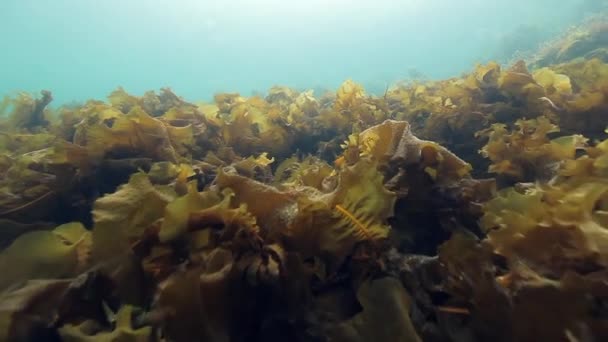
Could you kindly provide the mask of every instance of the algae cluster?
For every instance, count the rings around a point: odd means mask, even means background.
[[[51,92],[45,91],[37,98],[24,94],[3,100],[0,109],[0,233],[0,340],[129,341],[586,341],[608,339],[608,135],[608,65],[594,54],[571,61],[567,43],[559,56],[540,66],[520,61],[507,68],[495,63],[480,65],[462,77],[439,81],[418,81],[389,88],[383,96],[368,96],[360,85],[348,80],[334,93],[320,96],[283,87],[270,88],[267,97],[218,94],[211,103],[188,103],[167,88],[135,97],[119,88],[104,101],[89,101],[81,105],[50,110]]]

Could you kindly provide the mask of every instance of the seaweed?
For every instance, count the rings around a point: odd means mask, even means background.
[[[604,62],[608,62],[606,51],[606,32],[608,32],[608,26],[606,23],[607,16],[605,12],[601,12],[589,17],[580,24],[570,28],[557,37],[543,44],[539,50],[534,52],[530,57],[530,63],[533,67],[537,68],[571,61],[578,58],[602,58]]]
[[[5,99],[7,106],[12,107],[12,111],[8,116],[8,120],[7,125],[14,130],[28,132],[38,132],[49,125],[49,122],[46,117],[46,107],[53,101],[52,93],[47,90],[41,90],[41,98],[36,99],[26,93],[20,93],[17,98],[11,99]]]
[[[487,134],[489,138],[487,143],[480,151],[484,156],[490,159],[492,163],[489,168],[489,172],[505,176],[507,182],[529,182],[537,180],[547,181],[554,177],[558,168],[559,164],[575,158],[576,152],[584,147],[586,140],[582,135],[562,136],[550,140],[548,135],[559,132],[558,127],[550,122],[545,116],[529,120],[519,120],[514,123],[515,128],[512,132],[508,132],[505,124],[494,124],[489,130],[480,132],[477,134]]]
[[[3,100],[0,111],[9,115],[0,124],[0,267],[0,339],[15,340],[293,341],[434,340],[600,340],[606,336],[606,306],[608,151],[605,128],[607,64],[574,45],[563,49],[563,63],[536,65],[519,61],[507,68],[491,61],[458,78],[434,81],[422,79],[388,88],[381,97],[368,95],[360,84],[348,79],[336,91],[316,96],[313,92],[274,86],[266,95],[247,97],[234,93],[217,94],[211,103],[190,104],[167,88],[137,96],[118,88],[105,100],[49,110],[50,92],[37,99],[25,94]],[[584,52],[583,59],[569,61],[570,56]]]

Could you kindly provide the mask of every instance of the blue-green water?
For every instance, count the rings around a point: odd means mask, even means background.
[[[504,0],[498,1],[476,0],[311,0],[307,1],[281,0],[103,0],[1,0],[0,5],[0,96],[20,90],[33,91],[48,89],[54,92],[55,104],[103,97],[120,85],[130,92],[140,94],[147,90],[168,86],[189,100],[206,99],[216,92],[237,91],[246,94],[267,89],[276,84],[305,88],[334,88],[348,77],[362,83],[372,92],[383,91],[387,83],[411,77],[443,78],[457,75],[472,68],[475,63],[491,59],[508,60],[515,51],[533,47],[606,4],[604,0]]]

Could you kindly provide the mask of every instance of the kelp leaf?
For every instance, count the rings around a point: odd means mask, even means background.
[[[157,307],[162,310],[167,310],[174,313],[166,322],[166,333],[172,340],[179,341],[205,340],[216,341],[227,341],[231,306],[230,299],[233,294],[229,293],[230,276],[233,266],[233,259],[229,250],[218,248],[209,253],[206,270],[197,268],[185,271],[177,272],[159,286],[159,290]]]
[[[137,328],[133,327],[133,312],[134,306],[126,305],[121,307],[115,316],[116,322],[114,328],[110,331],[98,331],[92,334],[88,331],[87,327],[89,322],[87,321],[77,325],[72,324],[68,324],[58,329],[63,341],[70,342],[87,342],[100,341],[105,342],[126,341],[143,342],[150,341],[152,336],[152,328],[148,326]]]
[[[54,279],[52,280],[30,280],[18,289],[11,291],[0,293],[0,340],[5,341],[32,341],[34,337],[40,339],[40,332],[41,328],[46,328],[50,331],[50,326],[56,318],[57,310],[58,307],[64,299],[65,293],[73,279],[68,279],[60,280]]]
[[[352,110],[357,106],[361,104],[361,102],[365,96],[365,94],[362,86],[358,84],[351,80],[346,80],[348,81],[343,82],[337,92],[336,98],[335,107],[337,111]]]
[[[287,187],[287,188],[305,186],[314,188],[318,190],[324,190],[323,184],[324,180],[332,174],[334,170],[331,166],[322,160],[314,157],[308,157],[301,161],[295,156],[285,160],[277,168],[275,175],[273,185]]]
[[[115,90],[108,96],[108,100],[112,106],[116,108],[124,113],[128,113],[133,107],[140,105],[140,100],[136,97],[127,93],[121,86]]]
[[[54,225],[51,223],[45,222],[23,223],[15,221],[8,219],[0,218],[0,251],[7,247],[19,236],[26,233],[34,231],[44,230],[48,230],[52,229]]]
[[[189,125],[182,127],[177,127],[166,124],[165,128],[166,126],[168,136],[171,144],[175,150],[180,156],[184,156],[188,155],[192,148],[195,144],[194,131],[193,126],[189,124]]]
[[[114,152],[137,154],[144,157],[149,157],[158,160],[167,160],[173,162],[177,162],[178,156],[171,143],[170,135],[166,126],[163,122],[150,116],[138,106],[131,109],[127,114],[116,119],[111,128],[99,122],[85,130],[86,140],[86,146],[91,156],[98,158],[103,158],[107,153]]]
[[[354,247],[358,242],[367,241],[374,242],[386,238],[390,228],[387,224],[387,219],[392,216],[396,195],[384,188],[382,175],[376,170],[376,164],[367,160],[361,160],[357,164],[343,169],[339,176],[339,185],[331,194],[304,194],[299,198],[296,206],[290,210],[293,214],[286,229],[283,233],[288,240],[290,245],[299,250],[305,257],[322,254],[330,256],[332,267],[340,264],[345,257],[351,253]]]
[[[333,208],[340,217],[343,225],[351,228],[346,230],[356,232],[355,235],[363,239],[370,239],[386,237],[388,230],[386,223],[388,218],[393,216],[393,210],[396,199],[396,195],[385,188],[383,184],[383,175],[377,171],[375,163],[366,160],[362,160],[356,164],[343,170],[340,174],[338,188],[328,196],[329,200],[328,204]]]
[[[535,81],[546,89],[549,94],[556,93],[559,95],[567,95],[572,94],[572,86],[569,77],[565,75],[556,73],[556,72],[548,68],[542,68],[537,70],[533,73],[533,77]]]
[[[236,205],[245,204],[248,211],[252,213],[257,219],[259,225],[268,229],[276,228],[283,220],[281,213],[288,207],[295,202],[295,195],[287,192],[282,192],[271,186],[236,174],[226,172],[222,170],[218,174],[216,178],[216,183],[220,189],[230,188],[234,193],[234,200]]]
[[[199,193],[196,188],[196,184],[190,184],[189,189],[187,194],[173,201],[166,206],[165,213],[159,236],[160,242],[166,242],[175,239],[187,231],[188,220],[191,213],[197,211],[210,207],[217,204],[222,200],[220,196],[217,192],[209,191]]]
[[[145,173],[140,172],[132,175],[128,183],[121,186],[115,193],[109,194],[97,200],[94,205],[93,214],[95,223],[93,233],[93,257],[99,261],[121,255],[130,249],[130,243],[141,236],[145,229],[163,216],[165,206],[175,198],[174,192],[167,187],[154,187]]]
[[[472,169],[471,165],[461,159],[445,148],[434,142],[420,139],[412,134],[410,124],[404,121],[386,120],[380,124],[367,129],[360,133],[357,140],[361,157],[368,157],[377,162],[381,167],[390,162],[398,164],[402,166],[418,164],[421,168],[427,168],[438,183],[460,179],[467,175]]]
[[[503,255],[512,262],[525,262],[536,272],[548,277],[557,278],[569,270],[584,272],[602,265],[608,265],[608,229],[603,225],[602,207],[608,192],[608,184],[604,181],[588,179],[582,181],[574,179],[561,184],[530,189],[525,193],[519,193],[512,189],[505,189],[498,197],[485,204],[486,213],[481,221],[483,227],[489,231],[488,240],[499,254]]]
[[[86,231],[80,223],[71,223],[57,227],[54,231],[36,231],[24,234],[18,238],[6,249],[0,255],[0,271],[3,275],[0,279],[0,290],[4,290],[14,284],[18,284],[33,279],[49,279],[74,276],[84,261],[83,253],[88,255],[88,247],[79,250],[82,244],[86,245],[90,244],[90,232]]]
[[[249,241],[241,241],[245,243],[251,242],[257,243],[257,239],[260,229],[257,223],[256,217],[249,212],[245,203],[241,203],[238,207],[234,208],[233,202],[234,194],[231,189],[224,189],[222,201],[214,206],[197,211],[190,214],[188,220],[188,231],[199,231],[215,226],[219,226],[222,228],[221,233],[216,242],[220,244],[224,243],[231,244],[236,247],[240,243],[235,240],[237,232],[246,233],[241,236],[246,240],[252,239]],[[203,247],[207,244],[209,239],[203,237],[202,241]],[[196,243],[196,241],[191,242]]]
[[[334,342],[393,341],[414,342],[421,341],[409,317],[411,299],[399,280],[387,277],[382,279],[370,280],[362,284],[357,293],[357,297],[364,310],[350,320],[340,324],[329,330],[329,341]]]

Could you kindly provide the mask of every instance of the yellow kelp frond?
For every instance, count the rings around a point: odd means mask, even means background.
[[[362,307],[362,311],[350,320],[328,328],[331,341],[342,342],[387,341],[406,341],[417,342],[422,341],[418,335],[410,319],[410,313],[411,297],[396,278],[388,278],[372,279],[362,284],[357,293],[357,298]],[[383,318],[388,316],[392,317],[388,321]]]
[[[395,151],[403,136],[409,134],[410,125],[404,121],[395,121],[387,120],[381,124],[370,128],[360,133],[356,139],[359,143],[361,156],[367,156],[381,163],[387,163],[389,159],[393,157]]]
[[[287,159],[277,167],[273,184],[276,186],[282,186],[287,188],[312,187],[318,190],[327,190],[324,182],[331,174],[332,176],[333,169],[329,164],[317,158],[310,156],[300,161],[298,157],[294,157]]]
[[[282,161],[277,167],[274,173],[273,183],[275,186],[287,181],[292,175],[295,172],[299,169],[300,165],[300,158],[296,155],[293,156]]]
[[[239,93],[221,93],[214,96],[214,101],[218,108],[220,113],[230,113],[233,107],[244,102],[245,102],[245,98],[241,97]]]
[[[0,340],[5,341],[25,341],[40,338],[41,333],[34,332],[43,325],[50,325],[56,319],[58,308],[65,299],[65,294],[72,282],[72,279],[59,279],[43,280],[29,280],[21,287],[6,291],[0,292]]]
[[[230,294],[227,289],[230,281],[228,276],[233,267],[233,259],[230,251],[223,249],[216,249],[209,256],[209,268],[196,268],[186,271],[176,272],[159,286],[159,298],[157,306],[161,310],[165,310],[173,313],[165,323],[165,331],[168,337],[176,341],[203,340],[217,338],[228,339],[227,333],[229,321],[229,312],[225,308],[230,302]]]
[[[19,286],[26,281],[34,279],[51,279],[73,277],[83,270],[87,263],[90,250],[91,238],[91,233],[85,230],[81,223],[70,223],[58,227],[52,231],[36,231],[27,233],[20,236],[6,249],[0,253],[0,271],[3,275],[0,279],[0,292],[12,286]]]
[[[579,61],[555,66],[553,69],[558,73],[567,75],[571,80],[571,82],[580,90],[576,93],[584,93],[588,92],[601,91],[607,83],[606,78],[608,75],[608,64],[598,59],[593,59],[586,61]]]
[[[108,96],[108,100],[111,105],[115,108],[126,114],[127,113],[137,106],[141,106],[141,102],[139,98],[129,94],[121,87],[120,87],[115,90]]]
[[[93,257],[98,261],[122,255],[129,250],[131,241],[140,237],[146,229],[163,216],[165,208],[175,197],[173,191],[168,187],[154,187],[145,173],[136,173],[131,176],[128,183],[123,185],[114,193],[106,195],[95,202],[93,210],[93,216],[95,223],[93,231]]]
[[[500,64],[495,62],[491,62],[485,65],[478,65],[465,81],[467,88],[472,89],[481,88],[496,87],[501,73],[501,69]]]
[[[268,113],[271,109],[270,105],[259,98],[253,97],[228,107],[230,111],[226,113],[226,121],[222,126],[221,131],[221,135],[225,143],[233,148],[239,153],[247,155],[255,154],[264,151],[268,151],[271,155],[276,155],[285,153],[285,147],[291,137],[289,137],[284,127],[272,121]]]
[[[565,75],[556,73],[556,72],[548,68],[542,68],[533,72],[533,76],[534,80],[543,87],[545,88],[547,95],[552,95],[563,96],[572,94],[572,85],[569,77]]]
[[[209,151],[206,155],[203,160],[204,162],[217,167],[223,166],[227,166],[242,160],[242,157],[236,154],[232,148],[227,146],[225,146],[220,148],[216,151]]]
[[[333,190],[326,181],[334,172],[333,168],[325,162],[319,159],[313,157],[309,157],[303,160],[298,171],[292,175],[290,182],[293,184],[297,184],[301,186],[314,188],[322,191]]]
[[[497,229],[496,233],[500,231],[500,228],[506,228],[513,232],[517,230],[517,234],[511,234],[510,236],[516,237],[535,228],[540,221],[548,214],[547,209],[542,203],[542,192],[536,189],[527,191],[529,193],[521,193],[512,188],[508,188],[498,193],[497,197],[485,204],[485,214],[481,221],[483,227],[491,234],[495,234],[492,230]]]
[[[608,98],[608,64],[598,59],[593,59],[589,60],[575,61],[566,64],[550,67],[556,72],[568,76],[572,85],[573,94],[562,99],[552,97],[551,99],[555,101],[555,107],[557,107],[560,127],[567,132],[578,133],[582,134],[590,138],[603,138],[603,129],[608,119],[606,99]]]
[[[35,134],[28,134],[6,133],[0,132],[0,151],[10,151],[12,155],[17,156],[26,153],[44,149],[52,146],[54,142],[62,140],[54,135],[45,133]]]
[[[236,162],[232,164],[235,169],[242,175],[256,179],[263,180],[269,180],[271,177],[271,173],[270,166],[274,161],[274,157],[269,159],[268,157],[268,153],[264,152],[257,157],[251,156],[245,159]]]
[[[200,263],[187,265],[174,273],[159,285],[156,304],[154,308],[156,312],[167,313],[163,322],[164,335],[175,341],[205,340],[216,341],[226,341],[244,334],[242,327],[249,326],[257,320],[256,314],[261,306],[269,307],[274,305],[275,299],[279,297],[282,309],[290,309],[299,301],[284,294],[275,293],[272,298],[265,296],[250,296],[249,291],[256,291],[260,289],[280,285],[285,280],[292,284],[291,280],[284,278],[283,265],[285,256],[281,248],[276,245],[268,245],[266,251],[271,254],[260,254],[251,250],[245,255],[233,249],[218,247],[204,253],[204,258]],[[299,274],[293,273],[292,277],[299,277]],[[235,329],[234,324],[240,327]]]
[[[575,160],[566,160],[563,166],[560,170],[560,175],[566,177],[601,177],[603,178],[608,177],[608,138],[594,146],[590,146],[585,148],[586,153]]]
[[[156,117],[163,116],[167,118],[173,116],[178,116],[182,118],[189,115],[196,115],[195,112],[196,106],[183,100],[182,98],[178,96],[169,88],[161,88],[158,95],[153,91],[147,91],[140,100],[141,105],[144,110],[152,116]]]
[[[376,164],[366,160],[362,160],[356,164],[340,171],[338,186],[334,192],[325,196],[330,207],[335,208],[337,214],[340,218],[340,224],[344,229],[345,233],[349,231],[358,239],[365,240],[384,238],[388,233],[387,219],[393,216],[393,209],[396,198],[395,194],[384,188],[382,174],[376,170]]]
[[[232,202],[232,195],[227,195],[221,202],[211,207],[194,212],[189,215],[188,224],[188,231],[195,233],[191,236],[193,247],[203,248],[224,246],[225,247],[231,247],[235,253],[241,252],[246,252],[258,249],[261,242],[260,234],[262,233],[255,216],[247,210],[246,204],[242,204],[237,207],[233,207]],[[207,237],[202,240],[198,239],[196,233],[206,230],[208,231]],[[208,236],[215,233],[216,237],[212,242]]]
[[[189,184],[187,194],[174,200],[165,207],[165,213],[159,234],[159,238],[161,242],[166,242],[174,239],[187,232],[188,226],[188,221],[191,213],[210,207],[219,203],[221,200],[220,194],[213,191],[207,191],[201,193],[197,192],[196,183]]]
[[[275,103],[283,106],[287,106],[292,103],[293,103],[295,99],[299,96],[298,92],[288,87],[282,86],[273,86],[268,90],[268,94],[265,99],[267,101],[270,103]]]
[[[295,198],[295,194],[281,191],[271,186],[237,174],[226,172],[222,170],[218,173],[216,181],[217,186],[221,189],[228,188],[234,192],[234,202],[237,206],[242,204],[246,205],[248,211],[252,213],[257,219],[260,226],[266,228],[267,230],[280,229],[283,220],[284,210],[294,203]]]
[[[174,126],[170,125],[166,125],[167,135],[169,139],[171,145],[174,149],[176,154],[180,156],[185,157],[188,159],[192,157],[191,153],[195,144],[194,129],[192,125],[188,124],[188,125],[181,127]]]
[[[102,158],[108,154],[123,154],[127,156],[136,155],[143,155],[158,160],[165,160],[176,162],[178,156],[175,150],[171,144],[171,140],[166,126],[160,121],[151,117],[139,107],[134,107],[128,114],[116,119],[111,127],[101,124],[97,124],[92,126],[85,131],[86,137],[86,146],[92,156],[98,158]]]
[[[197,104],[197,109],[201,112],[203,116],[208,122],[213,124],[217,126],[221,125],[223,121],[219,115],[219,108],[217,104],[211,103],[206,103],[202,102]],[[171,117],[169,114],[169,118]]]
[[[393,215],[393,208],[396,198],[395,194],[386,190],[382,183],[383,177],[376,169],[376,165],[368,160],[363,160],[354,165],[343,169],[338,174],[339,181],[338,186],[333,192],[323,193],[313,188],[299,188],[294,200],[283,200],[286,204],[281,206],[281,217],[284,228],[278,227],[271,232],[271,238],[285,241],[286,246],[297,251],[305,258],[321,254],[327,264],[328,269],[333,270],[343,262],[344,258],[351,254],[355,245],[362,242],[375,243],[382,241],[387,237],[390,228],[387,224],[387,219]]]
[[[361,161],[353,166],[343,169],[339,175],[339,185],[332,193],[324,194],[312,194],[302,193],[298,199],[296,207],[292,209],[293,213],[289,217],[287,229],[283,233],[289,244],[305,256],[320,254],[329,256],[330,269],[340,264],[346,256],[350,254],[357,243],[365,241],[372,243],[380,241],[387,237],[390,228],[387,224],[387,219],[393,215],[393,207],[396,199],[396,195],[386,190],[382,183],[383,177],[376,169],[375,164],[368,161]]]
[[[310,129],[311,121],[313,118],[319,114],[320,107],[320,103],[313,95],[313,91],[309,90],[301,93],[295,99],[293,103],[289,104],[289,112],[286,120],[288,124],[293,126],[297,129]]]
[[[68,324],[58,329],[62,339],[66,341],[90,342],[97,341],[135,341],[139,342],[148,341],[152,338],[153,334],[152,327],[148,326],[138,327],[134,327],[134,307],[129,305],[124,305],[115,313],[115,317],[114,327],[110,329],[92,330],[98,323],[94,321],[85,321],[79,324]]]
[[[8,122],[5,122],[6,128],[17,131],[36,132],[42,128],[47,127],[49,123],[47,119],[47,107],[53,99],[51,92],[44,89],[41,93],[41,97],[36,99],[27,93],[19,93],[16,98],[5,99],[6,107],[12,108],[11,112],[8,116]],[[0,123],[0,129],[4,129],[2,126]]]
[[[496,124],[488,131],[481,133],[489,137],[488,142],[480,151],[484,157],[489,158],[493,164],[489,167],[489,172],[509,176],[518,181],[530,181],[536,179],[548,179],[555,175],[559,163],[569,160],[574,159],[576,151],[584,146],[586,139],[579,135],[565,136],[551,140],[547,134],[559,132],[559,128],[553,124],[545,117],[530,120],[519,120],[514,123],[516,127],[512,132],[508,132],[504,124]]]
[[[343,112],[352,110],[361,105],[362,102],[365,97],[365,93],[363,87],[351,80],[346,80],[348,81],[343,82],[337,91],[335,106],[336,111],[348,116],[348,113]]]
[[[501,91],[507,95],[507,96],[523,98],[527,100],[534,100],[545,95],[545,91],[543,87],[537,83],[533,77],[529,72],[524,60],[520,60],[508,69],[502,73],[498,80],[498,85]]]
[[[168,184],[172,181],[176,180],[181,173],[184,168],[182,165],[178,165],[167,161],[157,162],[152,164],[150,169],[148,173],[148,177],[153,184]],[[188,164],[187,169],[192,169]]]
[[[497,253],[504,255],[512,262],[523,261],[539,273],[548,277],[558,277],[568,270],[583,272],[600,264],[605,268],[608,262],[608,228],[603,217],[605,198],[608,193],[608,183],[603,180],[588,179],[584,182],[567,183],[545,188],[533,188],[522,194],[512,189],[504,190],[497,198],[490,201],[485,207],[486,213],[481,222],[483,227],[488,230],[489,241],[495,248]]]
[[[560,339],[564,337],[564,326],[581,322],[592,327],[597,319],[592,313],[593,302],[602,296],[606,290],[605,271],[607,265],[608,227],[604,214],[608,184],[605,179],[582,178],[572,179],[541,187],[532,187],[526,191],[510,189],[506,190],[486,205],[486,215],[482,221],[482,226],[489,230],[487,242],[499,254],[507,258],[509,272],[496,278],[497,284],[476,281],[477,285],[470,285],[474,294],[485,297],[495,303],[498,297],[503,302],[510,298],[509,304],[501,306],[500,315],[493,318],[491,324],[503,324],[497,319],[508,319],[509,325],[505,328],[514,334],[515,338],[532,339],[539,338]],[[533,328],[530,323],[533,317],[539,317],[548,322],[540,329]],[[491,275],[486,255],[486,269],[476,273]],[[490,317],[484,308],[480,307],[480,315]],[[478,284],[485,284],[486,291]],[[468,254],[472,254],[472,249],[468,248]],[[476,260],[473,254],[469,260]]]
[[[47,222],[43,222],[23,223],[15,221],[11,219],[4,218],[0,218],[0,227],[3,227],[0,231],[0,251],[7,247],[19,236],[29,232],[43,230],[50,230],[55,226],[51,223]]]
[[[389,163],[403,167],[417,165],[428,173],[438,182],[447,182],[462,178],[468,174],[471,169],[470,165],[462,160],[445,148],[434,142],[422,140],[412,134],[409,123],[402,121],[386,120],[381,124],[370,128],[362,132],[359,136],[361,156],[365,156],[377,162],[379,166],[386,167]]]
[[[52,214],[55,209],[55,205],[60,205],[57,201],[58,197],[73,190],[73,186],[77,183],[75,168],[80,168],[84,171],[88,164],[88,155],[78,156],[68,148],[64,148],[61,146],[68,143],[59,141],[53,146],[11,157],[5,155],[2,159],[0,170],[0,217],[12,219],[21,222],[33,222],[43,217],[47,217]]]

